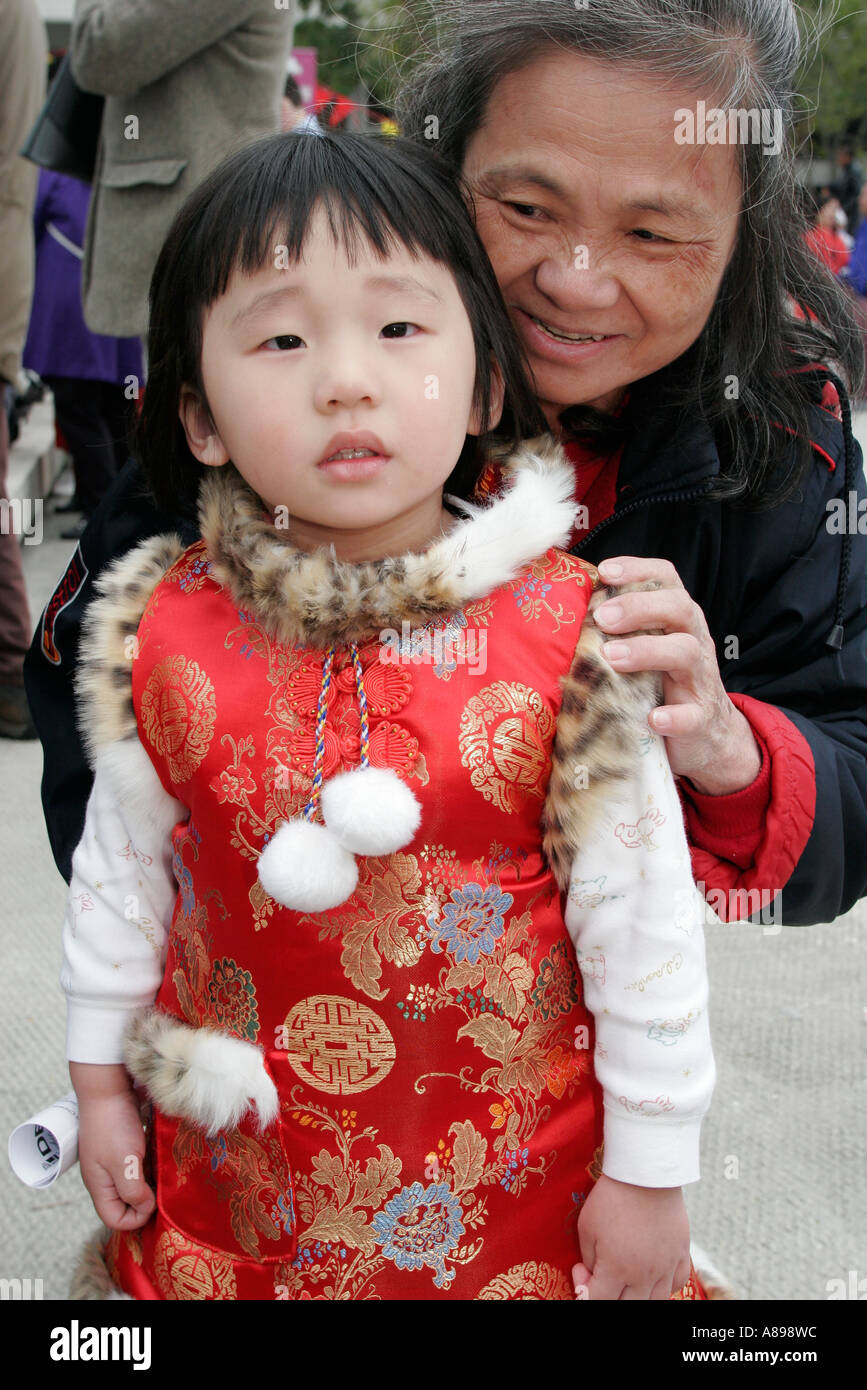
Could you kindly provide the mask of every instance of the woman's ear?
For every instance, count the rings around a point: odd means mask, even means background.
[[[229,461],[229,456],[217,432],[206,405],[194,388],[184,384],[181,389],[178,413],[185,432],[188,445],[193,456],[202,464],[208,466],[221,466]]]
[[[480,436],[495,428],[502,417],[505,393],[505,387],[503,375],[498,363],[492,359],[491,368],[491,402],[490,411],[487,422],[482,422],[480,410],[474,405],[470,414],[467,430],[467,435]]]

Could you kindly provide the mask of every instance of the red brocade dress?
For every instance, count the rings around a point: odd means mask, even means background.
[[[593,1030],[557,884],[542,852],[541,819],[561,698],[560,679],[570,668],[596,575],[592,567],[550,546],[509,581],[429,624],[474,641],[397,661],[384,659],[380,632],[357,643],[367,704],[370,765],[390,768],[410,786],[421,807],[421,825],[411,842],[394,854],[358,858],[358,887],[348,901],[325,913],[292,911],[267,896],[257,876],[257,858],[279,824],[298,816],[311,794],[325,646],[285,642],[225,583],[226,555],[204,526],[206,539],[183,552],[155,585],[137,628],[132,690],[138,735],[165,791],[189,809],[171,833],[176,894],[157,1009],[188,1027],[220,1030],[259,1048],[279,1099],[279,1117],[261,1130],[252,1110],[234,1127],[210,1136],[187,1118],[153,1107],[147,1151],[158,1210],[141,1230],[111,1236],[104,1254],[118,1286],[137,1299],[572,1299],[571,1266],[580,1258],[576,1221],[602,1165],[603,1097],[592,1070]],[[337,641],[322,733],[325,779],[359,763],[362,725],[349,643]],[[677,1298],[705,1297],[694,1275]],[[590,1047],[575,1047],[580,1030],[588,1030]]]

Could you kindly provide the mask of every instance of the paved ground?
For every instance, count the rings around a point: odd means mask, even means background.
[[[687,1190],[693,1233],[737,1283],[746,1300],[826,1299],[839,1279],[847,1289],[867,1280],[867,1087],[864,1061],[867,1026],[867,900],[835,923],[768,934],[759,926],[712,926],[707,929],[715,1050],[720,1075],[713,1108],[703,1130],[703,1181]],[[0,1077],[0,1129],[3,1133],[70,1088],[64,1057],[65,1006],[60,987],[60,928],[66,888],[51,858],[38,798],[42,759],[40,744],[0,741],[0,768],[5,806],[0,882],[6,907],[0,925],[5,972],[0,979],[0,1047],[7,1062]],[[46,1193],[27,1190],[0,1164],[0,1277],[43,1278],[45,1298],[64,1298],[76,1251],[97,1222],[76,1166]],[[34,621],[61,574],[72,546],[57,539],[61,522],[46,510],[44,542],[23,550]],[[857,432],[867,453],[867,414],[860,415]]]

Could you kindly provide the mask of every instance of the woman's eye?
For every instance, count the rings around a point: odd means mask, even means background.
[[[633,229],[631,234],[637,237],[641,240],[652,243],[669,244],[669,239],[665,238],[646,229]]]
[[[524,217],[532,218],[533,214],[540,211],[534,205],[530,205],[509,201],[505,205],[514,210]]]
[[[385,326],[381,331],[386,338],[391,340],[404,338],[410,336],[414,336],[419,330],[417,325],[404,321],[398,321]],[[408,332],[404,332],[399,330],[411,330]]]
[[[278,351],[282,351],[292,349],[303,342],[297,335],[278,335],[267,340],[263,345],[267,348],[274,344]]]

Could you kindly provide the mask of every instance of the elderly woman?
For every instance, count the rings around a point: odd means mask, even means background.
[[[528,359],[545,416],[576,466],[576,495],[586,508],[572,547],[610,583],[659,580],[658,591],[625,593],[598,611],[615,669],[663,671],[665,704],[653,713],[683,797],[696,875],[721,918],[735,920],[772,904],[788,925],[832,920],[867,891],[867,644],[867,557],[865,488],[843,383],[857,392],[862,370],[858,337],[845,296],[804,247],[787,136],[800,49],[794,7],[786,0],[485,0],[436,4],[437,45],[403,87],[397,115],[406,134],[427,142],[461,179]],[[663,634],[629,636],[644,627]]]

